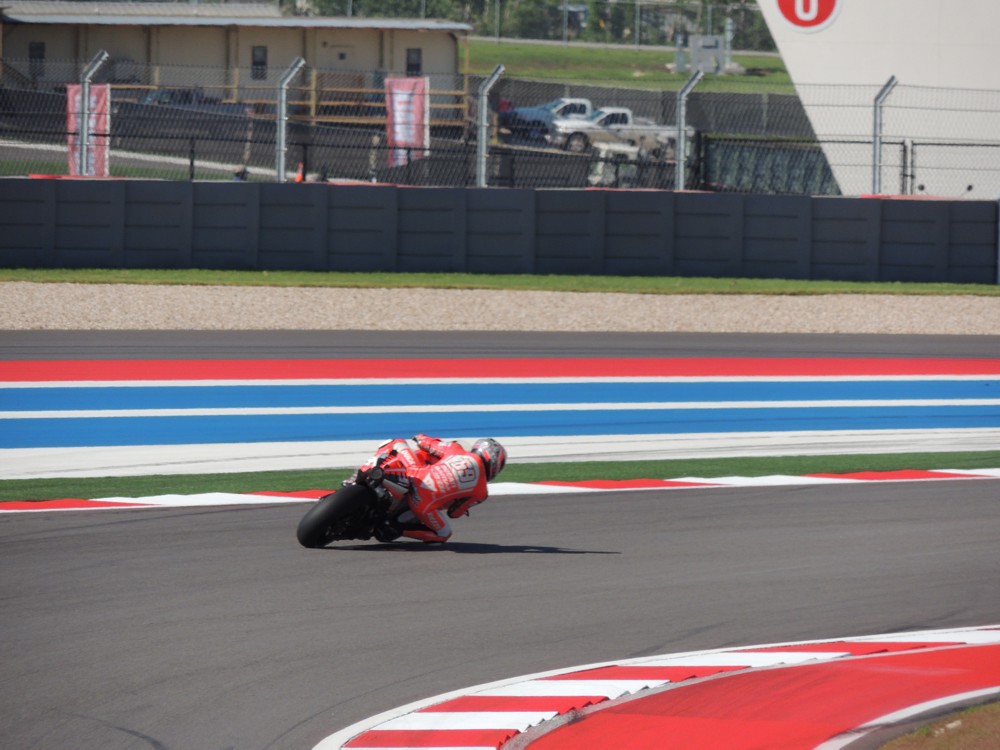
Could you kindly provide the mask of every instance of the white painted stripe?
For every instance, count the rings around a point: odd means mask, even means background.
[[[1000,451],[1000,428],[963,428],[934,430],[870,430],[759,432],[623,435],[521,436],[501,437],[512,463],[534,462],[654,460],[786,455],[784,456],[967,451]],[[352,469],[368,459],[379,441],[375,440],[164,445],[27,448],[0,450],[0,479],[194,474],[311,469]],[[468,442],[482,436],[442,436]]]
[[[289,504],[300,504],[313,503],[317,498],[262,494],[258,495],[223,493],[203,493],[190,495],[165,495],[142,497],[116,497],[94,498],[88,501],[94,503],[118,503],[112,507],[85,506],[80,507],[52,508],[41,506],[37,508],[12,510],[0,501],[0,513],[49,512],[59,512],[151,508],[168,508]],[[555,487],[525,483],[499,483],[491,486],[490,496],[504,496],[575,493],[601,491],[580,487]]]
[[[301,503],[314,502],[314,499],[304,498],[291,498],[280,496],[225,493],[202,493],[193,495],[182,495],[172,494],[135,498],[119,497],[95,498],[94,502],[130,502],[159,507],[191,507],[214,506],[243,505],[263,505],[289,503]]]
[[[48,419],[229,416],[336,414],[379,414],[493,412],[583,411],[660,410],[676,411],[693,410],[830,408],[905,408],[951,406],[999,406],[1000,399],[890,399],[886,400],[855,400],[686,402],[527,403],[497,404],[420,404],[381,406],[248,407],[228,408],[137,409],[0,411],[0,419]]]
[[[92,507],[76,507],[48,508],[42,507],[31,509],[10,510],[5,502],[0,502],[0,514],[21,513],[58,513],[89,512],[97,509]],[[145,509],[154,506],[147,506],[137,503],[103,507],[99,510],[106,511]]]
[[[1000,686],[958,694],[914,705],[904,709],[880,717],[831,739],[817,746],[814,750],[840,750],[847,747],[866,735],[884,726],[896,724],[910,719],[931,711],[965,702],[970,702],[1000,694]]]
[[[87,501],[93,503],[117,503],[112,506],[103,506],[83,505],[79,507],[51,508],[42,506],[34,508],[10,510],[7,503],[0,502],[0,513],[76,512],[100,510],[130,510],[156,508],[179,508],[194,507],[239,506],[313,503],[315,499],[268,495],[250,495],[223,493],[204,493],[192,495],[166,495],[134,498],[122,497],[95,498]]]
[[[371,728],[376,731],[387,730],[408,730],[412,731],[506,729],[521,731],[556,716],[557,711],[527,711],[523,712],[416,712],[403,715]]]
[[[906,633],[903,642],[912,642],[943,643],[954,642],[977,645],[1000,643],[1000,629],[970,631],[964,630],[948,630],[918,633]],[[887,635],[881,636],[865,637],[854,640],[866,642],[894,642],[894,638]]]
[[[739,477],[731,476],[710,478],[696,477],[678,477],[676,481],[724,485],[737,485],[745,487],[764,486],[779,486],[840,484],[861,482],[861,480],[846,478],[838,478],[780,475],[756,477]]]
[[[774,475],[757,477],[726,476],[709,478],[699,477],[679,477],[671,481],[702,483],[728,486],[751,487],[817,485],[835,485],[865,483],[873,480],[846,477],[831,477]],[[916,479],[874,480],[877,481],[954,481],[964,479],[987,479],[996,477],[1000,478],[1000,470],[968,470],[927,470],[943,475],[939,477],[928,477],[922,476]],[[950,473],[956,473],[965,476],[946,476]]]
[[[965,375],[961,374],[821,376],[680,376],[538,377],[426,378],[276,379],[203,379],[64,381],[0,381],[0,388],[75,388],[118,387],[288,386],[426,385],[452,385],[459,381],[463,384],[498,384],[521,383],[527,384],[634,383],[724,383],[823,382],[878,382],[957,381],[1000,380],[1000,376],[994,373]]]
[[[379,441],[359,441],[281,442],[173,445],[60,447],[12,449],[0,450],[0,479],[14,479],[48,477],[79,477],[210,474],[279,470],[318,469],[347,469],[359,466],[371,455]]]
[[[561,680],[532,680],[489,689],[476,693],[476,695],[499,697],[518,697],[522,696],[539,697],[602,696],[612,699],[656,685],[666,684],[670,680],[637,680],[633,679],[611,680]]]
[[[670,656],[643,661],[639,665],[648,666],[667,667],[672,666],[693,667],[738,666],[748,668],[757,668],[834,659],[847,655],[847,652],[830,653],[826,652],[757,652],[740,650],[721,653],[693,656]]]
[[[966,469],[939,469],[938,471],[944,473],[973,474],[980,476],[986,476],[1000,478],[1000,469],[976,469],[972,470]]]
[[[490,497],[530,494],[571,494],[586,491],[586,488],[555,485],[545,485],[528,483],[500,482],[489,484],[489,493]]]

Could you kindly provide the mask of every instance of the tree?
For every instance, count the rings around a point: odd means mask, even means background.
[[[581,37],[589,41],[607,41],[610,32],[609,25],[609,16],[607,4],[604,0],[589,0],[587,7],[587,18],[585,27],[581,33]]]
[[[548,39],[554,39],[561,38],[562,14],[561,5],[550,0],[519,0],[511,13],[512,35],[523,38]]]
[[[587,3],[587,18],[585,28],[577,30],[575,17],[570,17],[570,35],[592,41],[635,42],[635,0],[310,0],[319,15],[410,18],[436,18],[462,21],[474,25],[477,34],[490,35],[496,34],[495,23],[496,2],[502,2],[501,35],[515,38],[562,39],[563,2]],[[643,29],[641,40],[646,43],[675,43],[664,36],[663,14],[687,19],[681,23],[693,33],[723,33],[726,17],[732,17],[734,24],[736,49],[774,50],[775,46],[755,0],[674,0],[666,5],[640,0]]]
[[[625,5],[620,2],[615,2],[610,5],[609,22],[612,39],[621,40],[625,40],[629,27],[629,17],[631,14],[626,9]]]

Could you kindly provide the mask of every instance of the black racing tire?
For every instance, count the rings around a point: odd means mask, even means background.
[[[368,487],[361,485],[351,485],[320,498],[316,502],[299,522],[297,529],[297,539],[302,546],[308,548],[321,548],[337,537],[336,527],[344,523],[351,516],[372,500],[373,492]]]

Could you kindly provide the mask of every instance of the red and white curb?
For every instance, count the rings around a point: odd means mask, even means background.
[[[575,482],[501,483],[491,485],[490,495],[495,497],[531,494],[555,494],[593,491],[658,489],[669,490],[704,488],[785,486],[825,484],[830,485],[867,482],[1000,479],[1000,469],[944,470],[931,471],[913,470],[843,474],[777,475],[754,477],[683,477],[671,479],[593,480]],[[327,489],[292,492],[224,493],[205,493],[189,495],[169,494],[137,498],[115,497],[92,499],[71,498],[39,501],[16,501],[0,502],[0,513],[52,511],[198,507],[237,505],[266,505],[280,503],[300,503],[313,500],[332,491]]]
[[[313,750],[350,750],[361,748],[388,750],[494,750],[505,747],[512,738],[545,722],[576,711],[674,683],[700,683],[705,678],[726,673],[734,675],[778,667],[795,667],[880,654],[895,655],[942,647],[964,647],[1000,644],[1000,624],[980,627],[874,635],[815,641],[805,641],[679,653],[588,665],[518,677],[440,695],[388,711],[355,724],[322,740]],[[977,697],[1000,693],[1000,685],[978,691]],[[900,718],[913,715],[926,704],[920,704],[907,711],[897,711]],[[835,743],[822,745],[826,748],[845,746]],[[948,699],[935,701],[937,705],[948,705]],[[971,693],[953,696],[955,700],[968,697]]]
[[[1000,469],[952,470],[945,469],[931,471],[913,470],[843,474],[777,475],[754,477],[683,477],[672,479],[594,480],[574,482],[502,483],[491,485],[490,495],[495,497],[531,494],[554,494],[593,491],[658,489],[669,490],[704,488],[785,486],[825,484],[830,485],[868,482],[1000,479]],[[313,500],[331,491],[326,489],[292,492],[224,493],[206,493],[190,495],[169,494],[137,498],[115,497],[92,499],[71,498],[39,501],[16,501],[0,502],[0,513],[52,511],[198,507],[238,505],[260,505],[282,503],[300,503]]]

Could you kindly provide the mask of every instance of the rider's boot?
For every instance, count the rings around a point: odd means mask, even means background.
[[[391,520],[386,520],[384,526],[375,530],[374,535],[382,541],[392,541],[402,536],[427,543],[445,543],[451,536],[450,530],[447,536],[443,536],[437,533],[428,526],[420,522],[412,511],[408,510]],[[395,534],[389,539],[381,539],[379,533],[390,533]]]
[[[422,524],[416,523],[401,524],[401,533],[405,537],[417,540],[426,543],[442,543],[447,542],[451,535],[444,537]]]

